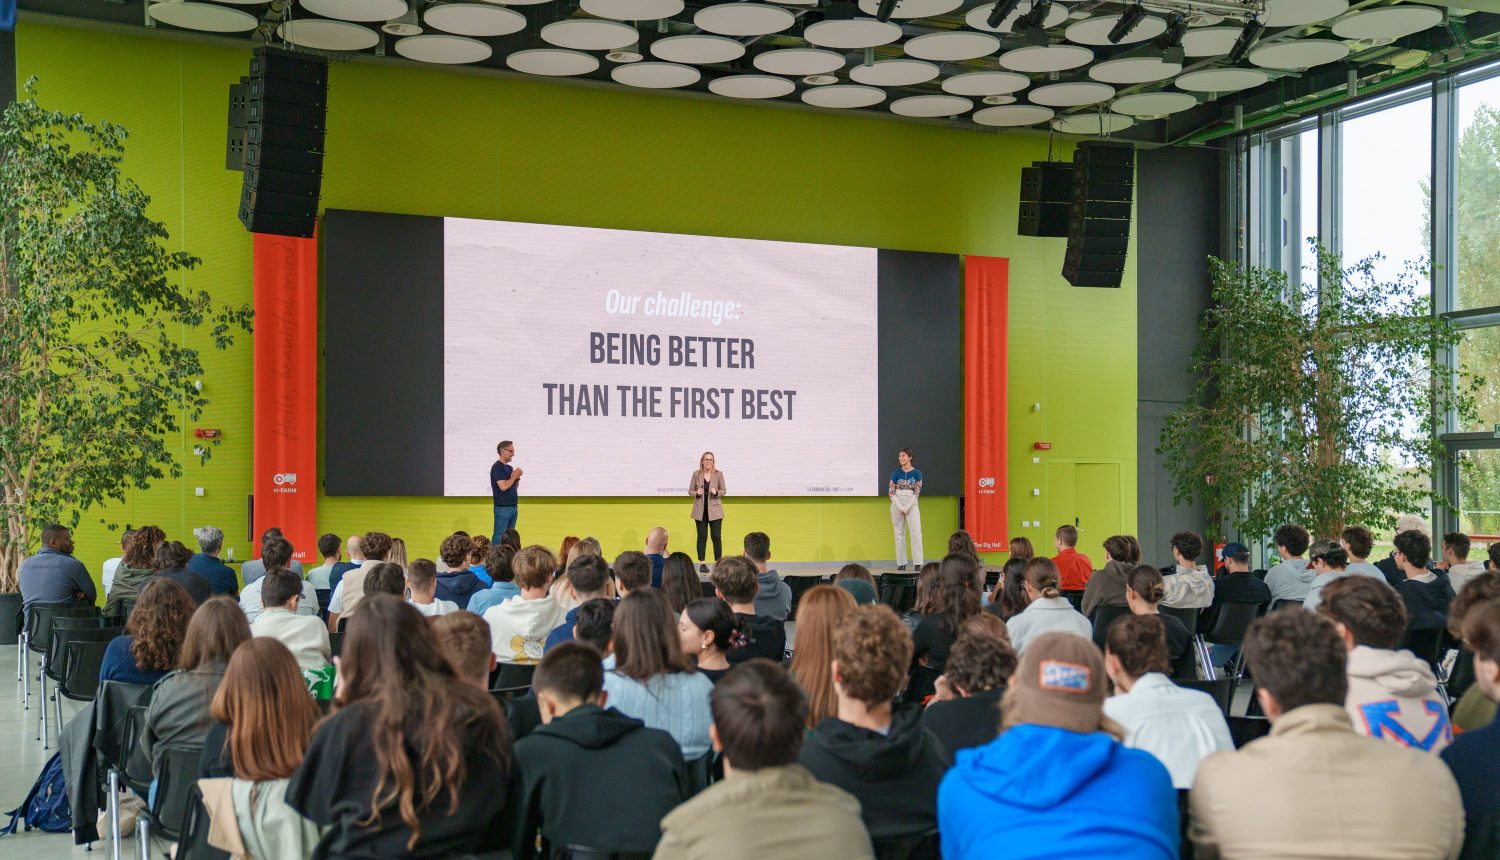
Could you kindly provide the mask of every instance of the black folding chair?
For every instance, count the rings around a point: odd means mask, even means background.
[[[1442,669],[1443,659],[1450,647],[1450,637],[1445,629],[1424,629],[1420,630],[1407,630],[1399,647],[1411,651],[1414,655],[1428,663],[1438,682],[1439,692],[1446,697],[1446,684],[1447,680]]]
[[[498,666],[496,675],[491,686],[492,690],[506,690],[520,688],[529,689],[536,668],[536,664],[523,664],[503,663]]]
[[[712,598],[717,596],[716,588],[711,580],[700,580],[702,596],[706,598]]]
[[[1246,633],[1249,627],[1260,615],[1266,604],[1262,603],[1234,602],[1226,602],[1221,604],[1211,628],[1203,637],[1206,643],[1214,645],[1242,645]],[[1237,680],[1241,677],[1243,666],[1243,651],[1232,662],[1233,668],[1230,672],[1230,678]]]
[[[23,633],[24,651],[29,651],[41,655],[41,661],[38,667],[38,676],[45,710],[46,691],[45,686],[46,654],[51,642],[51,632],[54,620],[60,617],[96,617],[100,611],[94,606],[80,606],[72,601],[56,602],[34,602],[26,611],[26,621]],[[29,692],[30,670],[23,670],[23,683],[24,708],[29,709]]]
[[[1251,571],[1252,576],[1263,582],[1267,575],[1269,569],[1256,569]]]
[[[918,573],[884,573],[878,579],[879,602],[890,607],[899,614],[908,610],[916,603]]]
[[[129,784],[126,777],[128,758],[139,738],[146,706],[150,703],[154,686],[132,684],[116,681],[102,681],[99,686],[94,705],[95,730],[94,737],[94,748],[101,766],[106,769],[108,819],[111,837],[117,846],[121,837],[118,800],[121,784]]]
[[[875,860],[937,860],[941,857],[939,835],[936,827],[922,832],[884,837],[872,840]]]
[[[196,786],[200,761],[202,754],[202,745],[168,747],[160,751],[161,756],[159,771],[155,775],[157,785],[154,800],[149,809],[153,829],[169,840],[175,842],[181,838],[187,822],[192,791]]]
[[[1289,608],[1300,608],[1304,605],[1304,600],[1299,600],[1287,598],[1281,598],[1273,601],[1270,607],[1270,611],[1273,612]]]
[[[1185,608],[1158,606],[1158,610],[1161,614],[1174,616],[1180,620],[1190,632],[1196,631],[1201,612],[1200,608]]]
[[[60,667],[62,676],[53,690],[59,732],[64,724],[62,700],[89,702],[95,699],[98,691],[100,670],[109,642],[123,633],[122,628],[105,628],[98,630],[73,632],[88,634],[70,639],[63,654]]]
[[[326,623],[328,616],[328,607],[331,597],[331,589],[315,589],[316,596],[318,603],[318,609],[317,616]]]
[[[1061,590],[1059,595],[1070,602],[1074,609],[1081,612],[1083,597],[1085,592],[1082,590]]]
[[[341,652],[342,641],[344,637],[344,630],[340,630],[329,634],[330,650],[331,656],[339,656]]]
[[[1269,720],[1264,717],[1245,716],[1241,717],[1229,716],[1227,720],[1234,746],[1237,750],[1255,740],[1268,735],[1271,729]]]
[[[1227,719],[1230,712],[1234,687],[1234,680],[1227,679],[1201,680],[1173,679],[1176,685],[1183,688],[1196,690],[1207,693],[1212,696]]]
[[[908,703],[915,703],[919,704],[928,696],[935,692],[935,680],[943,674],[943,666],[917,665],[911,669],[902,701]]]
[[[58,616],[51,619],[50,638],[43,657],[41,676],[43,707],[39,712],[40,734],[44,750],[48,748],[49,729],[46,718],[47,680],[54,681],[53,701],[57,703],[57,731],[62,730],[61,706],[55,691],[56,685],[60,685],[64,678],[63,660],[68,643],[78,639],[89,639],[101,629],[104,619],[95,615]]]
[[[190,786],[186,819],[182,836],[178,846],[177,860],[228,860],[230,854],[209,844],[208,837],[211,822],[204,803],[201,791],[195,779]]]
[[[1131,614],[1131,610],[1128,605],[1109,604],[1096,606],[1090,618],[1093,632],[1093,641],[1102,651],[1105,647],[1109,628],[1114,622]]]

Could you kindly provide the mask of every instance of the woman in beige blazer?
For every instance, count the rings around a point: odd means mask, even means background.
[[[725,490],[724,474],[716,469],[714,453],[706,451],[700,459],[700,467],[691,475],[689,493],[694,499],[692,514],[697,529],[697,556],[700,563],[699,571],[705,573],[709,570],[705,563],[705,552],[708,534],[711,530],[715,562],[722,558],[722,529],[723,511],[722,500]]]

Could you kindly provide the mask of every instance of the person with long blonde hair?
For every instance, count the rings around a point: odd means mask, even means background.
[[[697,533],[697,555],[700,573],[708,573],[709,569],[705,561],[705,554],[708,538],[711,531],[715,563],[722,558],[722,525],[724,516],[722,498],[725,492],[724,474],[716,468],[716,460],[713,452],[706,451],[701,455],[698,467],[690,477],[688,493],[694,499],[692,514]]]
[[[796,646],[790,670],[809,698],[808,727],[813,728],[825,718],[837,715],[837,701],[831,669],[834,636],[839,626],[857,607],[852,595],[838,586],[820,585],[809,590],[802,596],[797,613]]]

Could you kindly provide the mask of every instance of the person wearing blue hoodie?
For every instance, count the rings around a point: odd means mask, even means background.
[[[468,559],[474,545],[469,537],[461,534],[454,534],[445,539],[440,546],[439,553],[448,570],[437,576],[435,593],[436,599],[454,602],[462,609],[469,609],[471,597],[485,589],[485,584],[468,569]]]
[[[938,790],[938,823],[944,860],[1009,858],[1108,857],[1112,860],[1172,860],[1181,854],[1176,792],[1167,769],[1151,754],[1123,746],[1118,728],[1103,715],[1107,675],[1098,649],[1088,640],[1069,633],[1051,632],[1029,642],[1001,709],[1003,722],[1000,736],[984,746],[960,751]]]

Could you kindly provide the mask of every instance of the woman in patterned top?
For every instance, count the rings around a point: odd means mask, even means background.
[[[891,518],[894,529],[898,570],[906,570],[907,563],[906,532],[910,532],[911,555],[917,569],[921,570],[923,563],[920,514],[918,502],[922,485],[922,472],[913,466],[913,454],[910,448],[902,448],[898,454],[899,467],[891,473],[888,492],[891,499]]]

